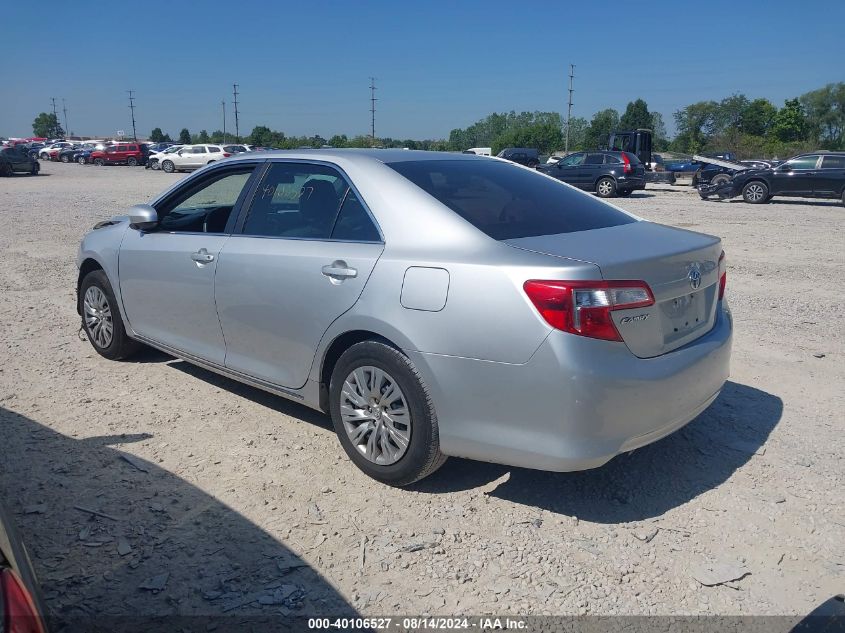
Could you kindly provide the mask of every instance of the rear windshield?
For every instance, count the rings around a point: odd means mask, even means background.
[[[554,180],[516,165],[488,159],[484,160],[436,160],[387,163],[393,169],[489,236],[497,240],[504,240],[535,236],[577,232],[614,226],[635,222],[630,216],[595,198]]]

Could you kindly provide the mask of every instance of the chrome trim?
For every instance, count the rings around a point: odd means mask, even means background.
[[[308,403],[302,394],[286,388],[214,363],[179,350],[165,344],[159,343],[141,335],[133,333],[133,338],[147,345],[184,361],[198,366],[223,376],[289,399],[294,399],[312,408],[319,408]]]

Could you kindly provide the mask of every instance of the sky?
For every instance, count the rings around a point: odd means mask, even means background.
[[[750,98],[765,97],[780,107],[784,100],[845,78],[845,0],[660,2],[568,1],[525,2],[492,0],[354,1],[223,0],[118,2],[42,0],[35,2],[4,2],[0,14],[3,30],[0,69],[0,136],[30,136],[35,115],[52,110],[51,97],[66,105],[69,131],[85,136],[104,136],[131,129],[127,89],[134,89],[138,136],[146,136],[156,126],[175,137],[184,126],[193,131],[222,129],[222,101],[226,100],[227,130],[233,130],[232,83],[239,83],[240,134],[259,124],[294,135],[370,134],[370,76],[376,77],[376,136],[397,138],[447,138],[451,129],[467,126],[495,111],[556,111],[566,115],[569,63],[576,64],[572,116],[590,118],[594,112],[611,106],[622,112],[629,101],[643,97],[651,110],[661,112],[671,134],[674,130],[673,113],[687,104],[742,93]]]

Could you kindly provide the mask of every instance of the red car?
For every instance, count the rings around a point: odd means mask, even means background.
[[[116,143],[105,148],[105,149],[92,152],[90,156],[89,161],[96,165],[101,166],[107,164],[125,164],[131,166],[141,165],[145,163],[148,153],[147,145],[136,143]]]

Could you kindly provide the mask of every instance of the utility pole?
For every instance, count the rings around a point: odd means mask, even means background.
[[[128,90],[129,98],[129,107],[131,111],[132,122],[133,136],[133,140],[137,143],[136,124],[134,113],[134,90]]]
[[[70,133],[67,120],[67,113],[66,102],[65,98],[62,98],[63,109],[64,119],[64,123],[65,135],[69,135]]]
[[[233,84],[234,104],[233,102],[234,108],[235,128],[236,132],[236,143],[240,143],[239,130],[239,122],[238,99],[238,84]]]
[[[226,119],[225,100],[222,100],[221,103],[223,119],[223,143],[226,144]]]
[[[570,136],[570,130],[571,114],[573,87],[574,71],[575,65],[570,63],[569,86],[569,91],[568,109],[566,125],[565,148],[565,153],[568,153]]]
[[[52,131],[55,136],[58,136],[59,121],[58,119],[56,105],[56,97],[51,97],[53,111],[55,124]]]
[[[375,103],[377,100],[375,97],[375,92],[376,88],[375,83],[375,77],[370,77],[371,82],[370,86],[371,94],[371,146],[375,146],[376,139],[375,132],[375,111],[376,113]]]

